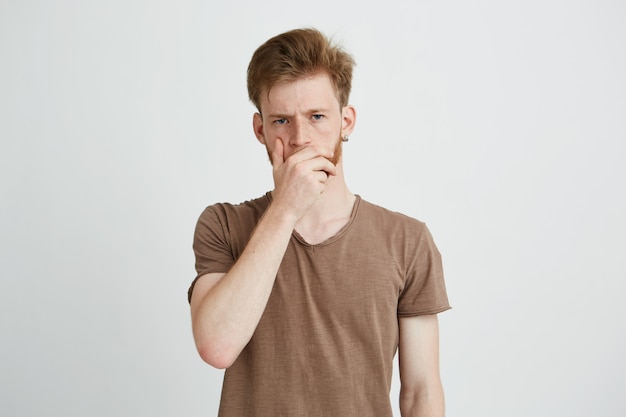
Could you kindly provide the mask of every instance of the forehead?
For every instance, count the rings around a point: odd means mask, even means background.
[[[277,111],[290,112],[315,108],[339,108],[339,104],[333,84],[329,76],[325,74],[318,74],[299,78],[293,81],[283,82],[275,84],[266,94],[262,94],[260,103],[262,112],[265,113],[269,110],[273,112]]]

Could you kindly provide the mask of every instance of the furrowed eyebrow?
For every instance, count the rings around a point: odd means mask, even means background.
[[[290,116],[285,114],[273,113],[275,114],[271,114],[267,117],[272,118],[282,119],[290,117]]]
[[[327,113],[330,111],[327,109],[319,108],[321,109],[313,109],[308,112],[310,114]]]
[[[329,113],[329,109],[319,108],[315,108],[306,111],[305,114],[310,115],[323,113],[325,114]],[[293,117],[293,115],[289,114],[277,113],[273,113],[266,116],[273,119],[275,118],[278,119],[281,119]],[[266,115],[262,115],[263,118]]]

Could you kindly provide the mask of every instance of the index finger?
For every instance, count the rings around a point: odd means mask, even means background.
[[[271,153],[273,167],[276,169],[280,168],[284,162],[284,145],[281,138],[277,138],[275,142],[274,148]]]

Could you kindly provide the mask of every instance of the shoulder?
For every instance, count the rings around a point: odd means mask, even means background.
[[[382,206],[375,204],[361,198],[359,205],[359,210],[358,214],[361,218],[363,220],[373,225],[379,225],[389,231],[400,229],[410,231],[414,233],[421,231],[426,230],[426,226],[424,222],[408,215],[382,207]]]
[[[267,208],[270,200],[267,194],[258,198],[235,204],[226,202],[215,203],[206,207],[200,215],[199,222],[206,221],[216,221],[228,223],[229,221],[238,220],[242,220],[247,218],[253,220],[258,220]]]
[[[378,242],[382,245],[415,254],[421,254],[424,252],[436,252],[437,249],[430,231],[425,222],[405,214],[385,208],[361,199],[357,216],[358,229],[369,238]]]
[[[195,232],[196,238],[205,238],[208,236],[220,236],[219,240],[234,241],[244,241],[252,231],[269,205],[269,197],[266,195],[255,199],[236,204],[228,203],[216,203],[206,207],[200,215],[197,222]]]

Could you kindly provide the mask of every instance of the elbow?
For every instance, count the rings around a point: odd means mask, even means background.
[[[205,343],[203,344],[197,344],[197,350],[202,360],[213,367],[219,369],[227,369],[235,362],[239,354],[232,349],[222,348],[221,349],[211,344]]]
[[[236,332],[216,326],[211,325],[196,319],[192,319],[192,330],[197,351],[202,360],[211,366],[218,369],[227,369],[236,361],[246,344],[240,344],[236,336]]]
[[[199,351],[200,356],[203,361],[213,367],[217,369],[225,369],[229,368],[233,364],[235,360],[225,355],[216,355],[210,352]]]

